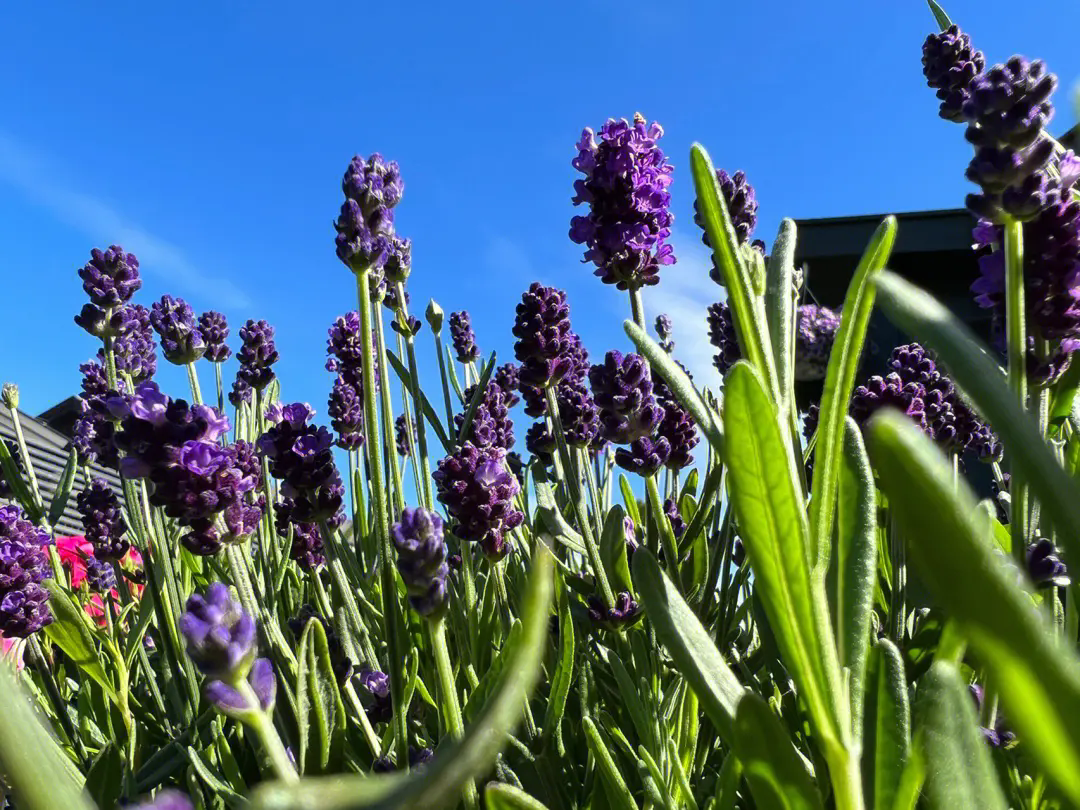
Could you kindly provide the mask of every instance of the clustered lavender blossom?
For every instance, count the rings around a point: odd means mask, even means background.
[[[944,119],[959,123],[964,120],[963,108],[971,96],[971,85],[975,78],[983,72],[985,61],[983,53],[973,48],[969,36],[953,25],[942,32],[928,36],[923,46],[923,69],[928,85],[936,90],[941,103],[939,114]]]
[[[176,790],[167,789],[157,793],[153,799],[142,802],[135,806],[130,810],[194,810],[194,806],[188,797]]]
[[[364,346],[359,312],[353,311],[337,318],[328,330],[326,370],[338,374],[328,399],[328,414],[331,418],[331,424],[338,436],[337,445],[345,449],[357,449],[362,446],[365,440],[363,402],[363,375],[362,371]],[[375,383],[379,385],[379,368],[375,361]],[[373,348],[375,343],[375,334],[368,336]]]
[[[309,522],[293,522],[293,503],[287,498],[275,504],[276,530],[280,537],[288,539],[291,528],[290,558],[303,570],[309,573],[325,563],[324,544],[320,528],[317,524]]]
[[[198,317],[197,327],[205,343],[205,358],[214,363],[222,363],[230,357],[232,351],[225,342],[229,334],[227,321],[224,315],[215,311],[207,311]]]
[[[449,319],[449,328],[451,336],[451,342],[458,361],[464,364],[477,360],[480,356],[480,351],[476,344],[476,337],[471,325],[471,318],[467,311],[451,312]]]
[[[658,283],[659,267],[675,263],[672,247],[667,242],[675,218],[670,210],[670,186],[673,168],[657,143],[664,133],[658,122],[647,125],[644,117],[637,113],[632,121],[609,119],[601,128],[598,142],[592,129],[585,129],[577,146],[578,152],[571,165],[585,176],[575,181],[573,205],[589,204],[589,214],[571,219],[570,240],[586,246],[584,261],[596,264],[595,274],[605,283],[614,284],[621,290],[633,290]]]
[[[195,361],[203,356],[206,350],[206,345],[202,335],[196,324],[194,313],[190,305],[182,299],[165,295],[152,305],[150,316],[151,322],[160,339],[163,354],[168,361],[178,365],[184,365]]]
[[[814,304],[798,306],[795,338],[796,342],[794,377],[796,381],[804,382],[815,381],[824,379],[834,340],[841,323],[840,316],[828,308]]]
[[[227,587],[219,582],[209,585],[204,595],[194,594],[188,599],[186,613],[180,618],[180,628],[186,640],[188,653],[193,663],[208,678],[204,688],[207,699],[220,710],[226,712],[268,711],[273,708],[276,692],[276,679],[271,661],[256,657],[256,626],[253,618],[244,611],[239,602],[233,600]],[[258,705],[251,705],[247,697],[237,687],[246,681],[257,700]]]
[[[94,478],[75,498],[86,538],[94,548],[95,559],[108,562],[121,561],[131,546],[125,536],[126,528],[119,500],[107,481],[102,478]]]
[[[280,359],[274,341],[274,328],[264,320],[257,321],[249,319],[239,332],[243,347],[236,353],[240,366],[236,376],[256,392],[264,389],[275,377],[272,367]]]
[[[447,551],[443,535],[443,522],[437,513],[421,508],[405,508],[399,521],[392,526],[391,535],[394,546],[398,553],[397,566],[406,588],[411,606],[422,616],[432,619],[439,618],[446,609],[448,597],[447,580],[449,569],[446,560]]]
[[[745,173],[740,170],[731,175],[724,169],[718,169],[715,174],[721,195],[726,205],[739,245],[746,245],[750,240],[757,222],[758,205],[754,188],[748,183]],[[724,278],[714,259],[709,273],[713,281],[719,284],[724,284]],[[695,199],[695,223],[704,229],[704,220],[701,215],[697,201]],[[708,234],[703,231],[702,242],[708,247],[712,247]],[[760,250],[764,256],[764,247],[762,243]],[[756,239],[753,246],[758,247],[759,243]]]
[[[624,469],[646,476],[652,475],[669,462],[672,450],[670,437],[656,433],[665,415],[665,408],[656,399],[648,364],[641,355],[608,351],[602,364],[593,365],[589,372],[589,380],[600,415],[601,432],[604,440],[617,444],[629,444],[629,448],[620,447],[616,450],[615,461]],[[678,432],[679,425],[672,428]]]
[[[467,441],[452,454],[440,461],[433,477],[437,487],[439,501],[445,506],[452,521],[450,529],[459,539],[478,543],[487,557],[492,560],[500,559],[510,552],[509,533],[523,522],[525,515],[515,507],[515,499],[521,489],[517,478],[507,469],[505,449],[493,446],[479,448]]]
[[[310,423],[315,411],[306,403],[294,403],[285,406],[270,419],[275,422],[257,441],[259,452],[269,459],[270,474],[281,481],[281,494],[292,502],[291,519],[297,523],[316,523],[335,519],[343,503],[344,488],[333,458],[332,449],[334,442],[332,434],[324,427],[316,427]]]
[[[121,420],[115,439],[116,446],[127,454],[120,463],[121,473],[128,479],[145,478],[151,483],[150,502],[189,530],[180,540],[193,554],[208,555],[216,553],[223,544],[242,540],[254,531],[262,514],[263,504],[254,498],[260,479],[260,470],[250,445],[242,441],[223,448],[219,440],[229,429],[229,421],[214,408],[204,405],[188,405],[184,400],[172,400],[160,391],[154,382],[138,385],[133,397],[110,397],[107,404],[114,418]],[[217,523],[220,517],[226,529],[223,533]]]
[[[524,294],[517,307],[512,333],[517,339],[515,343],[515,355],[520,364],[517,370],[517,378],[519,389],[526,403],[525,414],[536,417],[548,413],[543,389],[559,384],[564,378],[574,382],[582,382],[588,370],[587,353],[578,335],[572,330],[565,292],[534,282]]]
[[[106,404],[110,398],[126,396],[126,386],[122,385],[119,392],[109,390],[104,366],[92,361],[79,366],[83,377],[81,386],[80,413],[75,422],[72,442],[81,461],[85,463],[97,463],[115,469],[119,463],[119,457],[114,440],[115,428],[112,416]]]
[[[411,455],[411,449],[409,441],[410,433],[412,429],[412,421],[403,413],[398,416],[395,420],[395,444],[396,450],[399,456],[406,458]]]
[[[494,381],[489,381],[473,414],[468,433],[464,437],[478,447],[494,446],[509,450],[513,447],[515,440],[512,421],[509,417],[509,409],[504,389]],[[476,385],[467,388],[464,392],[465,403],[470,403],[476,394]],[[456,433],[460,433],[464,424],[465,414],[457,414],[454,423]]]
[[[47,532],[28,521],[18,505],[0,506],[0,636],[11,638],[27,638],[52,622],[53,617],[48,604],[50,595],[41,583],[52,576],[46,549],[52,542]]]
[[[495,369],[492,379],[502,389],[506,407],[511,408],[520,403],[520,397],[518,392],[520,384],[519,373],[519,368],[515,363],[509,362]]]
[[[948,376],[940,371],[931,355],[917,342],[894,348],[888,364],[890,371],[886,376],[872,376],[867,383],[856,388],[851,402],[851,414],[862,425],[876,412],[886,406],[900,410],[946,450],[960,454],[969,451],[985,461],[1000,461],[1002,449],[995,436],[978,418],[961,396]]]
[[[114,334],[113,345],[115,367],[118,375],[130,378],[133,385],[151,379],[157,371],[156,348],[151,311],[139,304],[131,304],[119,307],[110,319],[111,328]],[[100,365],[104,366],[106,362],[104,348],[98,351],[97,359]]]
[[[615,598],[615,605],[609,609],[597,595],[590,596],[587,601],[587,612],[591,620],[600,627],[613,630],[628,627],[638,622],[644,615],[637,603],[629,592],[624,591],[617,594]]]
[[[369,268],[381,270],[392,248],[393,224],[393,208],[402,200],[404,185],[398,165],[395,161],[386,161],[376,152],[365,160],[359,156],[354,157],[345,172],[342,182],[342,189],[345,199],[336,222],[336,249],[339,259],[356,273]]]
[[[1025,552],[1025,561],[1028,574],[1037,588],[1042,589],[1065,586],[1071,583],[1066,566],[1053,542],[1047,538],[1039,538],[1034,542],[1028,545]]]
[[[727,304],[723,302],[716,302],[708,307],[707,314],[708,337],[710,344],[718,351],[714,356],[714,366],[721,375],[726,375],[727,371],[742,357],[731,311]]]
[[[139,271],[139,263],[134,254],[124,252],[122,247],[113,244],[106,252],[96,248],[91,251],[91,259],[78,273],[83,282],[83,289],[91,301],[74,321],[93,335],[102,337],[107,328],[108,312],[128,302],[142,284]]]

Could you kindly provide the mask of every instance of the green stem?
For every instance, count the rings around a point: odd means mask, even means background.
[[[194,362],[187,362],[186,367],[187,373],[194,404],[202,404],[202,395]]]
[[[454,739],[459,739],[463,736],[464,725],[451,662],[446,640],[446,623],[441,618],[431,625],[431,636],[444,712],[444,719],[447,728]],[[466,807],[475,809],[478,804],[476,787],[472,779],[468,779],[463,790]]]
[[[215,378],[218,406],[219,411],[223,414],[225,413],[225,400],[222,375],[221,363],[214,362]]]
[[[556,438],[563,469],[563,476],[585,545],[590,564],[606,606],[612,609],[615,605],[614,595],[603,566],[602,559],[590,523],[579,479],[563,432],[558,403],[554,388],[549,386],[545,391],[549,414],[552,418],[553,432]]]
[[[671,523],[664,512],[663,505],[656,481],[656,473],[645,477],[646,492],[648,503],[653,519],[657,526],[664,549],[668,570],[674,582],[678,583],[679,559],[678,546]]]
[[[1022,409],[1027,409],[1026,350],[1027,346],[1025,321],[1026,311],[1023,272],[1023,246],[1022,223],[1010,219],[1004,227],[1008,380],[1009,387],[1019,402]],[[1011,479],[1010,484],[1011,513],[1010,518],[1013,552],[1019,562],[1023,564],[1028,535],[1028,488],[1016,464],[1010,464]]]
[[[11,416],[17,444],[23,461],[23,465],[28,477],[35,503],[39,510],[44,510],[34,466],[22,429],[18,408],[10,408],[9,411]]]
[[[426,428],[421,397],[422,393],[416,356],[414,338],[410,335],[405,340],[409,369],[414,411],[416,415],[415,425],[419,460],[421,471],[421,477],[424,487],[423,495],[426,507],[430,509],[434,508],[430,460],[427,443]],[[408,312],[404,296],[404,284],[397,283],[397,299],[400,303],[403,317],[407,320]]]
[[[82,740],[72,723],[67,704],[62,698],[54,675],[44,655],[36,636],[31,635],[27,642],[27,657],[38,672],[51,702],[58,721],[69,739],[82,766],[88,766],[90,761]]]
[[[634,288],[629,293],[631,305],[632,315],[635,322],[643,331],[646,330],[643,301],[640,288]]]
[[[450,392],[450,388],[447,371],[441,333],[436,333],[434,337],[436,353],[438,359],[447,419],[446,425],[452,427],[454,423],[454,414]]]
[[[244,719],[245,723],[257,736],[273,770],[278,779],[287,783],[297,783],[299,778],[286,750],[268,712],[257,709],[251,711]],[[245,679],[232,684],[247,700],[250,705],[259,706],[258,698]]]
[[[379,563],[385,632],[388,648],[388,660],[398,767],[408,770],[408,735],[405,698],[404,670],[406,650],[400,633],[401,623],[397,584],[389,533],[390,521],[381,463],[382,449],[376,400],[374,360],[370,338],[373,328],[370,295],[370,268],[363,268],[356,273],[363,349],[362,375],[364,391],[365,423],[367,434],[366,444],[376,535],[380,548]]]
[[[374,318],[377,340],[378,366],[383,376],[383,383],[380,387],[380,397],[382,408],[382,424],[387,461],[393,486],[393,495],[396,509],[395,514],[399,515],[405,509],[405,502],[398,457],[394,449],[394,418],[388,369],[384,324],[381,317]]]

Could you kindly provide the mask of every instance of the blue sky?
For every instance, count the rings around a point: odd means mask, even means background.
[[[137,299],[146,304],[167,292],[228,314],[233,330],[248,317],[266,318],[277,327],[285,399],[312,401],[323,418],[331,377],[323,368],[326,328],[336,315],[356,306],[352,278],[334,257],[332,221],[340,203],[340,176],[352,154],[378,151],[400,162],[407,185],[397,229],[414,240],[413,309],[435,296],[445,310],[470,309],[482,349],[511,359],[513,307],[531,280],[567,288],[574,320],[594,357],[627,343],[619,325],[629,310],[624,296],[595,279],[568,238],[574,145],[582,128],[640,111],[666,128],[663,144],[675,165],[675,249],[680,259],[646,295],[647,312],[676,315],[678,355],[709,381],[702,313],[718,297],[692,222],[687,150],[695,139],[705,144],[718,166],[746,169],[762,203],[758,235],[770,241],[782,216],[815,217],[957,206],[968,189],[962,174],[970,153],[960,128],[936,118],[936,101],[921,77],[920,45],[934,23],[922,0],[746,3],[634,2],[311,3],[89,4],[70,0],[49,5],[8,3],[0,13],[6,40],[0,52],[0,230],[4,235],[0,378],[20,382],[25,410],[37,412],[78,390],[78,366],[97,349],[71,320],[85,300],[76,273],[92,247],[117,242],[140,256],[146,282]],[[1055,133],[1075,122],[1071,97],[1080,69],[1075,40],[1080,9],[1075,3],[950,0],[946,8],[995,63],[1015,53],[1044,58],[1061,79]],[[172,394],[184,395],[184,377],[173,368],[161,375]],[[422,364],[431,373],[434,365],[427,328],[421,335]]]

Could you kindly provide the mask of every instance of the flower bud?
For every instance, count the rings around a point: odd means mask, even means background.
[[[425,315],[427,321],[430,327],[435,334],[440,334],[444,318],[444,312],[435,300],[431,299],[426,310]]]
[[[0,392],[0,398],[5,406],[11,410],[17,409],[19,405],[19,391],[18,387],[15,383],[7,382],[2,385],[2,392]]]

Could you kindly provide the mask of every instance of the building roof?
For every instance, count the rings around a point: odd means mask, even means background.
[[[52,500],[70,455],[71,444],[68,438],[39,419],[19,411],[19,420],[42,497],[47,509]],[[75,496],[85,484],[81,472],[76,475],[74,487],[63,514],[54,528],[59,535],[81,535],[83,531],[76,506]],[[92,476],[106,478],[118,495],[122,494],[120,480],[116,472],[96,465],[90,465]],[[15,440],[14,427],[10,413],[6,408],[0,408],[0,438]]]

